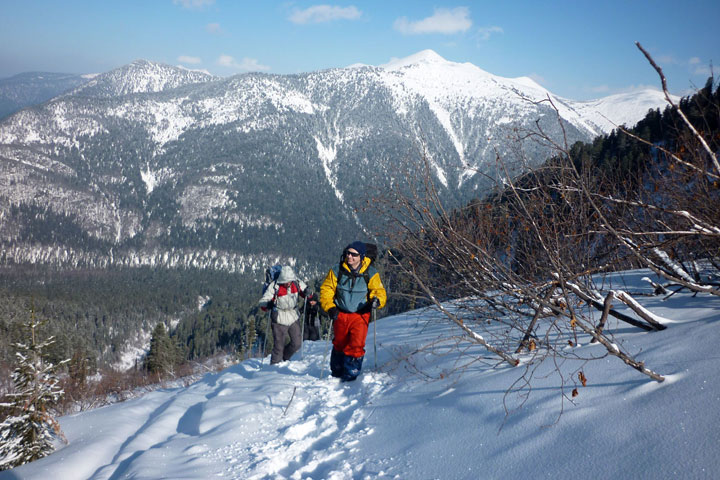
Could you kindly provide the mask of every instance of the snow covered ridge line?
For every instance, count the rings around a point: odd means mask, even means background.
[[[204,83],[220,79],[208,73],[140,59],[129,64],[107,72],[95,75],[86,83],[76,88],[65,95],[90,94],[101,96],[111,96],[164,91],[190,84]]]
[[[0,249],[0,264],[35,264],[52,265],[67,268],[89,267],[96,268],[121,267],[131,268],[150,267],[155,268],[216,270],[231,273],[251,273],[261,271],[266,265],[284,262],[292,265],[296,265],[296,259],[292,258],[287,259],[263,255],[247,255],[210,249],[204,250],[179,249],[163,250],[146,250],[111,253],[107,255],[77,250],[70,247],[38,245],[39,246],[5,246]]]
[[[223,79],[189,78],[187,72],[138,63],[85,86],[82,90],[20,112],[0,122],[0,203],[20,206],[16,226],[7,230],[6,242],[19,242],[18,229],[27,228],[35,239],[38,232],[56,227],[57,215],[63,216],[84,234],[119,245],[130,238],[139,252],[159,246],[159,238],[177,225],[193,236],[195,228],[217,233],[215,244],[228,250],[258,239],[266,243],[297,225],[296,205],[307,202],[301,189],[289,190],[286,205],[265,203],[277,195],[276,183],[262,165],[272,165],[273,174],[315,187],[335,195],[318,195],[319,207],[340,230],[372,225],[373,218],[355,204],[368,194],[367,183],[386,190],[408,182],[397,161],[418,159],[419,148],[425,149],[433,179],[439,180],[441,198],[451,208],[483,195],[492,184],[505,178],[495,162],[498,156],[512,163],[520,150],[513,147],[514,131],[532,129],[538,120],[547,134],[556,139],[565,132],[570,143],[593,140],[576,112],[558,121],[557,112],[546,105],[527,101],[546,97],[546,90],[526,79],[502,79],[469,64],[453,63],[427,52],[390,70],[379,67],[336,69],[293,75],[247,74]],[[205,254],[175,261],[181,265],[199,263],[230,271],[242,268],[224,252],[225,262]],[[527,141],[521,148],[529,167],[544,161],[551,153],[546,145]],[[78,246],[74,226],[58,230],[57,244]],[[302,243],[325,254],[329,241],[318,243],[309,229],[301,234]],[[128,259],[122,264],[164,264],[165,260]],[[152,75],[178,76],[178,88]],[[52,217],[26,217],[38,208]],[[169,248],[178,238],[163,238],[163,248]],[[348,181],[353,171],[363,174],[359,181]],[[67,253],[49,253],[58,263]],[[102,250],[89,256],[99,263]]]

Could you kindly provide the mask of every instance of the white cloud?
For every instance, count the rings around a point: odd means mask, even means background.
[[[688,60],[688,64],[691,70],[694,75],[703,76],[708,76],[712,75],[711,68],[707,65],[703,64],[701,59],[698,57],[693,57]]]
[[[244,57],[240,63],[240,69],[247,71],[266,71],[270,70],[270,67],[265,65],[260,64],[257,60],[252,58]]]
[[[704,65],[702,61],[699,57],[695,56],[685,60],[684,58],[680,59],[672,55],[659,55],[654,58],[661,67],[667,67],[674,66],[687,67],[689,72],[694,75],[701,76],[708,76],[712,74],[710,67],[708,65]]]
[[[490,38],[492,34],[499,33],[501,34],[505,32],[501,27],[495,26],[491,26],[489,27],[483,27],[478,30],[479,35],[481,40],[486,41]]]
[[[181,55],[176,59],[180,62],[186,64],[201,64],[202,62],[201,58],[197,57]]]
[[[220,35],[224,33],[224,32],[219,23],[210,23],[206,25],[206,29],[209,33],[217,35]]]
[[[180,5],[186,9],[201,9],[207,6],[213,5],[215,2],[215,0],[173,0],[174,5]]]
[[[266,71],[270,70],[270,67],[259,63],[256,59],[245,57],[239,62],[232,56],[223,54],[217,59],[217,64],[223,67],[226,67],[241,71]]]
[[[362,12],[354,6],[343,7],[328,5],[315,5],[303,10],[295,9],[288,19],[295,24],[303,24],[322,23],[337,20],[354,20],[361,17]]]
[[[406,35],[439,33],[440,34],[453,34],[467,31],[472,25],[472,20],[469,18],[470,12],[467,7],[457,7],[452,9],[442,8],[437,8],[432,16],[416,21],[411,21],[404,17],[398,18],[393,25],[395,29]]]
[[[212,76],[212,75],[208,70],[204,69],[194,69],[188,68],[182,65],[178,65],[178,67],[187,71],[203,73],[207,75]]]
[[[237,63],[233,57],[228,55],[223,54],[219,57],[217,61],[218,65],[228,67],[232,67],[236,65],[237,65]]]

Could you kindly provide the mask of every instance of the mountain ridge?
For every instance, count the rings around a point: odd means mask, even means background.
[[[496,154],[509,159],[514,132],[535,128],[537,121],[550,135],[561,135],[554,108],[546,100],[552,99],[571,141],[589,141],[603,127],[588,112],[593,103],[578,104],[555,96],[531,80],[500,78],[468,63],[449,62],[429,49],[384,66],[350,67],[290,75],[251,73],[222,78],[199,72],[141,60],[96,76],[82,85],[43,104],[17,112],[0,123],[0,205],[3,249],[5,261],[49,257],[22,251],[76,251],[83,262],[99,254],[98,264],[108,264],[107,250],[112,247],[117,258],[141,251],[139,264],[157,264],[153,258],[172,258],[172,251],[193,251],[196,258],[209,258],[204,252],[218,251],[225,260],[199,263],[209,265],[232,265],[231,258],[286,258],[292,262],[309,254],[303,245],[313,245],[309,264],[320,264],[346,240],[324,236],[325,225],[334,225],[341,231],[373,231],[373,221],[365,213],[353,211],[368,197],[368,184],[379,190],[407,184],[398,166],[423,151],[440,186],[443,199],[456,205],[489,188],[484,176],[499,177],[495,165]],[[34,206],[44,205],[100,244],[90,253],[77,244],[77,238],[56,232],[57,244],[37,244],[38,221],[27,217]],[[528,164],[540,163],[550,151],[530,143],[524,146]],[[309,206],[310,218],[296,219],[293,212],[299,203]],[[624,98],[618,98],[605,113],[622,112]],[[297,185],[310,185],[313,193],[311,202]],[[295,245],[282,237],[300,232]],[[65,229],[46,220],[44,229]]]
[[[388,190],[408,189],[412,181],[422,179],[421,155],[426,159],[443,203],[450,208],[481,195],[507,174],[495,164],[499,156],[512,174],[544,161],[551,151],[541,145],[517,140],[518,134],[540,127],[558,141],[590,141],[594,125],[571,105],[553,96],[569,118],[558,118],[543,89],[493,76],[472,65],[453,63],[426,53],[423,62],[409,63],[396,71],[370,65],[289,75],[251,73],[219,78],[170,66],[141,61],[99,75],[76,90],[21,110],[0,122],[0,266],[21,276],[33,266],[62,274],[50,285],[65,284],[65,273],[80,271],[117,274],[127,285],[100,294],[112,296],[129,287],[146,288],[148,272],[171,280],[157,282],[174,299],[178,290],[204,296],[216,293],[221,283],[234,303],[233,319],[247,314],[257,291],[238,287],[240,282],[253,283],[267,264],[292,264],[302,278],[313,279],[324,274],[347,242],[373,238],[383,225],[362,207]],[[93,345],[107,362],[118,360],[122,345],[133,342],[127,331],[149,331],[153,323],[167,320],[167,303],[179,315],[190,338],[197,327],[204,344],[191,351],[196,355],[210,354],[217,346],[208,340],[206,312],[189,315],[186,302],[168,300],[156,309],[156,291],[142,300],[133,292],[142,308],[129,317],[125,310],[109,312],[101,327],[90,315],[82,325],[93,335]],[[87,308],[71,302],[70,318]],[[224,311],[214,319],[220,329],[228,315]]]
[[[210,81],[219,78],[203,72],[149,61],[141,58],[128,64],[104,73],[95,76],[88,82],[67,93],[68,96],[77,95],[106,96],[111,97],[139,93],[155,93],[185,85]]]
[[[26,107],[43,103],[90,80],[93,75],[82,75],[48,72],[25,72],[6,78],[0,79],[0,120]]]

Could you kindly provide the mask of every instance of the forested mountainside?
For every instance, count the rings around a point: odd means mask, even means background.
[[[93,75],[80,75],[46,72],[28,72],[0,79],[0,119],[27,107],[43,103],[63,93],[73,89],[89,81]]]
[[[49,357],[55,362],[78,354],[89,359],[93,366],[113,365],[124,368],[133,367],[149,345],[150,333],[157,322],[164,322],[174,334],[176,342],[183,346],[183,354],[190,358],[207,357],[223,350],[251,355],[251,347],[242,341],[248,320],[256,314],[255,301],[260,292],[259,285],[236,274],[195,269],[174,269],[126,268],[59,270],[46,266],[0,267],[0,350],[3,362],[11,359],[11,343],[24,339],[20,326],[31,315],[46,322],[39,333],[44,336],[54,335],[57,340]]]

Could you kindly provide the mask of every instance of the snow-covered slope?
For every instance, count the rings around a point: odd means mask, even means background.
[[[594,135],[608,133],[618,125],[624,124],[631,127],[646,115],[648,109],[663,108],[667,105],[663,95],[659,90],[645,89],[630,93],[619,94],[583,102],[570,100],[558,97],[528,77],[508,78],[493,75],[470,63],[458,63],[447,61],[432,50],[426,50],[402,59],[394,59],[380,67],[392,74],[386,81],[396,88],[397,97],[402,98],[407,90],[414,92],[424,97],[443,120],[452,112],[467,110],[477,112],[480,108],[484,114],[497,112],[500,116],[494,121],[500,123],[512,123],[512,115],[523,115],[533,111],[531,102],[552,101],[561,117],[577,127]]]
[[[381,67],[394,75],[390,78],[395,78],[402,87],[419,94],[428,100],[433,107],[438,108],[438,116],[448,116],[450,112],[465,111],[472,115],[491,114],[498,116],[493,123],[508,124],[513,122],[512,114],[522,116],[534,113],[534,103],[549,99],[555,100],[555,96],[528,77],[521,77],[516,79],[500,77],[489,73],[470,63],[458,63],[447,61],[432,50],[426,50],[402,59],[396,59]],[[561,104],[557,107],[561,116],[579,128],[587,128],[581,117]],[[403,90],[399,89],[397,93],[398,98],[403,96]],[[593,135],[599,132],[590,131]]]
[[[613,321],[606,326],[623,346],[667,379],[658,384],[610,356],[586,363],[586,357],[602,355],[604,348],[580,334],[578,346],[566,348],[578,358],[558,364],[568,377],[582,367],[588,385],[561,385],[551,366],[536,371],[531,389],[509,390],[528,364],[514,368],[501,365],[485,351],[457,340],[458,332],[437,320],[437,313],[420,311],[377,321],[377,358],[373,352],[374,328],[370,329],[364,371],[356,382],[344,384],[328,377],[326,342],[305,342],[304,357],[299,353],[289,362],[272,366],[254,359],[206,377],[188,388],[168,388],[135,400],[59,419],[70,443],[44,459],[0,474],[0,479],[55,480],[132,478],[136,480],[229,478],[236,479],[496,479],[559,478],[712,479],[719,470],[720,380],[717,375],[717,340],[720,329],[720,299],[680,292],[670,297],[638,297],[649,310],[672,321],[664,332],[644,333]],[[648,284],[640,280],[648,272],[635,271],[612,279],[605,287],[650,291]],[[578,396],[569,394],[577,386]]]
[[[467,166],[460,177],[460,186],[467,177],[476,174],[478,167],[485,169],[482,162],[478,163],[477,158],[486,158],[499,143],[512,141],[508,127],[532,128],[523,124],[526,119],[546,118],[545,127],[551,132],[555,118],[554,107],[560,117],[576,128],[580,135],[590,139],[604,132],[596,124],[558,99],[550,92],[529,78],[525,77],[514,79],[500,77],[489,73],[472,64],[449,62],[431,50],[426,50],[406,58],[396,59],[380,67],[384,70],[381,78],[392,91],[392,97],[398,111],[410,116],[414,111],[413,104],[416,96],[423,99],[444,129],[453,145],[462,165]]]
[[[662,91],[648,89],[636,92],[619,94],[588,101],[578,101],[564,100],[577,114],[591,124],[597,126],[597,130],[607,134],[619,126],[632,127],[647,114],[649,110],[658,109],[663,110],[668,105]],[[675,96],[671,96],[672,101],[677,104],[681,98]]]

